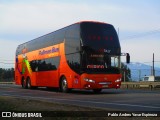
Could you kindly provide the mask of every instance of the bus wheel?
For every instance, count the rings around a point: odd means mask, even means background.
[[[93,92],[95,93],[99,93],[103,90],[101,89],[93,89]]]
[[[27,78],[26,87],[30,89],[32,88],[31,83],[31,81],[29,77]]]
[[[67,93],[68,91],[68,86],[67,82],[66,77],[62,77],[60,85],[60,88],[62,92]]]
[[[22,79],[22,88],[26,89],[27,88],[25,79],[23,77]]]

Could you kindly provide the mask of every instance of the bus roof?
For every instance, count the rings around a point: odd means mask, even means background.
[[[69,30],[69,27],[72,26],[76,25],[80,26],[80,24],[87,23],[94,23],[101,24],[105,24],[112,25],[107,23],[95,21],[82,21],[75,23],[62,28],[57,30],[41,36],[26,42],[19,45],[18,45],[16,54],[19,53],[21,53],[19,52],[23,50],[21,49],[28,48],[29,51],[36,50],[34,49],[41,48],[41,46],[46,46],[46,47],[50,44],[56,43],[56,44],[64,41],[64,37],[66,33],[67,30]],[[47,45],[36,45],[38,43],[38,44],[40,43],[42,44],[43,43]],[[35,43],[36,46],[34,46]],[[44,41],[45,39],[45,43]],[[56,40],[57,39],[59,40]]]
[[[88,23],[93,23],[104,24],[108,24],[108,23],[96,21],[80,21],[78,22],[77,22],[67,26],[54,31],[46,34],[38,37],[34,39],[30,40],[19,45],[17,46],[19,46],[26,43],[30,42],[36,39],[50,34],[56,32],[60,30],[68,27],[75,24]],[[110,25],[111,25],[111,24],[110,23]]]
[[[23,43],[19,45],[18,46],[28,43],[34,40],[39,38],[50,34],[58,31],[62,29],[66,28],[75,24],[88,23],[93,23],[104,24],[108,24],[108,23],[96,21],[80,21],[78,22],[77,22],[73,24],[71,24],[65,27],[59,29],[51,32],[38,37]],[[110,23],[110,25],[111,25],[111,24]]]
[[[93,23],[104,24],[108,24],[108,23],[96,21],[78,21],[80,22],[76,22],[79,24],[88,22],[89,23]],[[76,23],[75,22],[75,24],[76,24]]]

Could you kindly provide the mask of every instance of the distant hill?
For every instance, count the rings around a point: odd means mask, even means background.
[[[138,80],[142,79],[142,77],[146,75],[147,76],[151,75],[151,71],[152,67],[148,65],[141,63],[138,62],[134,63],[126,64],[129,69],[131,70],[131,79],[134,81],[140,81]],[[155,74],[156,76],[160,76],[160,68],[155,67]]]

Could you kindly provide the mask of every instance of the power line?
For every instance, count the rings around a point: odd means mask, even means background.
[[[4,62],[0,62],[0,63],[5,64],[13,64],[15,63],[10,63]]]
[[[0,61],[13,61],[15,60],[10,60],[4,59],[0,59]]]
[[[134,35],[129,36],[121,39],[122,40],[131,39],[140,38],[138,37],[143,37],[153,34],[160,33],[160,29],[155,29],[157,30],[154,30],[142,33]]]
[[[1,65],[2,64],[6,64],[4,65],[9,64],[15,64],[14,61],[14,60],[9,59],[5,59],[1,57],[0,60]]]
[[[142,62],[145,63],[153,63],[151,62]],[[160,62],[160,61],[153,61],[156,62]]]
[[[139,62],[133,62],[135,61],[131,62],[132,63],[138,63],[136,64],[141,63],[139,64],[144,63],[152,63],[152,61]],[[153,61],[156,62],[160,62],[159,60],[157,61]]]

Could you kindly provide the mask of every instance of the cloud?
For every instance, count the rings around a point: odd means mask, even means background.
[[[135,39],[128,41],[127,40],[121,41],[121,44],[122,52],[126,53],[124,52],[126,52],[130,53],[131,59],[132,62],[136,62],[138,61],[143,63],[144,62],[148,62],[152,63],[152,55],[154,52],[155,56],[155,61],[160,61],[160,55],[159,53],[160,49],[159,45],[160,43],[158,38],[150,39],[142,38],[138,38],[140,39]],[[159,65],[160,67],[160,64]]]
[[[0,58],[6,59],[13,60],[13,58],[14,58],[17,46],[22,42],[20,41],[14,40],[10,40],[0,39]]]
[[[14,40],[10,40],[0,39],[0,68],[9,68],[14,67],[15,54],[17,46],[22,42],[20,41]]]
[[[141,0],[130,1],[122,0],[121,1],[113,0],[112,2],[109,0],[102,0],[101,2],[98,0],[92,1],[94,0],[80,1],[68,1],[64,0],[60,1],[48,0],[42,1],[44,0],[29,0],[25,1],[17,0],[13,2],[4,1],[0,3],[0,53],[1,57],[8,59],[14,59],[15,51],[18,44],[25,42],[40,36],[77,22],[84,20],[93,20],[97,21],[106,22],[114,25],[116,29],[119,28],[120,32],[120,37],[125,38],[128,36],[135,35],[138,33],[141,33],[160,28],[159,22],[160,20],[160,13],[159,4],[155,5],[155,3],[147,1]],[[149,42],[144,42],[147,38],[142,40],[138,37],[137,40],[141,40],[137,45],[134,40],[127,40],[121,41],[120,40],[123,52],[130,52],[132,56],[131,55],[132,60],[137,61],[143,59],[144,61],[150,59],[150,56],[155,50],[157,55],[159,50],[159,43],[156,38],[149,39],[156,42],[155,43]],[[3,51],[9,51],[5,55]],[[6,48],[7,45],[11,49]],[[153,46],[149,46],[152,44]]]
[[[22,3],[2,4],[0,5],[1,15],[0,20],[1,18],[0,28],[0,32],[9,32],[16,33],[21,32],[40,31],[45,29],[46,30],[52,30],[57,29],[82,20],[96,20],[105,22],[109,22],[107,20],[111,21],[111,17],[113,13],[117,14],[119,10],[116,6],[106,5],[97,6],[94,4],[92,5],[84,3],[77,4],[75,3],[68,3],[48,2],[43,2],[45,3],[40,2],[41,3]],[[111,14],[110,10],[111,11],[113,12]]]
[[[73,2],[74,3],[68,2],[59,2],[53,1],[41,2],[43,1],[37,2],[33,2],[29,1],[31,2],[20,2],[10,3],[6,4],[4,3],[0,5],[0,32],[3,33],[10,33],[15,34],[19,33],[36,31],[39,32],[46,31],[48,32],[53,31],[68,25],[82,20],[94,20],[111,23],[122,30],[129,31],[135,31],[137,30],[142,31],[150,28],[154,28],[159,21],[160,21],[160,16],[156,14],[158,13],[152,11],[152,10],[149,5],[143,7],[140,5],[135,4],[126,6],[122,4],[117,4],[108,2],[104,2],[104,1],[100,3],[99,2],[91,4],[90,2],[77,2],[79,3]],[[149,9],[150,9],[147,13],[144,9]]]

